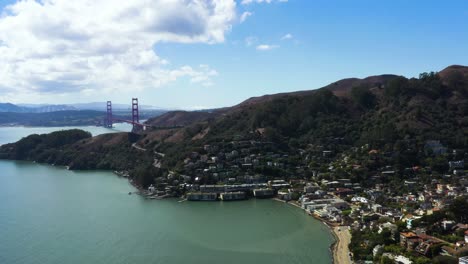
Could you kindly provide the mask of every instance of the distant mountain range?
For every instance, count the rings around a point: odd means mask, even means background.
[[[75,107],[70,105],[17,105],[10,103],[0,103],[0,112],[24,113],[44,113],[61,111],[65,111],[80,110]],[[87,110],[91,110],[93,109],[89,109]]]
[[[20,104],[4,103],[0,103],[0,112],[25,113],[45,113],[61,111],[86,110],[102,111],[106,111],[106,102],[92,102],[90,103],[62,104],[58,105],[46,104]],[[112,106],[114,111],[118,111],[131,109],[131,104],[113,104]],[[140,110],[145,111],[153,111],[157,110],[162,111],[166,111],[165,109],[152,106],[148,105],[140,105]]]
[[[106,109],[106,102],[95,102],[90,103],[59,105],[37,104],[24,104],[0,103],[0,126],[14,126],[18,125],[31,126],[70,126],[93,125],[102,125]],[[163,109],[150,106],[142,105],[140,108],[140,117],[142,120],[158,116],[168,111]],[[131,105],[117,104],[113,104],[113,115],[122,119],[131,119]]]

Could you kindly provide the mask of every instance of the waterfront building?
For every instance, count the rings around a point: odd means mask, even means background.
[[[326,205],[334,207],[342,210],[345,209],[349,208],[349,206],[344,200],[340,199],[315,199],[317,200],[312,200],[308,202],[304,202],[302,205],[302,206],[305,210],[308,206],[313,206]]]
[[[243,199],[246,199],[246,195],[245,192],[244,192],[238,191],[240,192],[229,192],[221,193],[220,195],[220,199],[224,201],[245,200]]]
[[[242,191],[247,192],[252,191],[255,189],[267,188],[267,184],[263,183],[255,183],[253,184],[245,184],[229,185],[225,185],[225,192],[229,192]]]
[[[204,193],[198,192],[200,193],[187,193],[187,200],[190,201],[213,201],[217,200],[217,193]]]
[[[200,192],[205,193],[211,192],[216,193],[220,193],[225,191],[225,186],[223,185],[201,185],[200,188]]]
[[[256,198],[265,198],[272,197],[274,195],[274,191],[272,189],[266,188],[262,188],[260,189],[255,189],[254,188],[253,193]]]
[[[292,198],[291,193],[288,191],[278,191],[278,196],[281,200],[290,201]]]
[[[283,180],[274,180],[272,181],[268,181],[268,185],[273,189],[275,190],[279,190],[285,188],[289,188],[290,186],[291,185]]]

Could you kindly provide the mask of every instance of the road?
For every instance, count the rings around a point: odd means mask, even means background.
[[[134,148],[141,151],[145,151],[147,150],[139,146],[135,143],[133,143],[132,146]]]

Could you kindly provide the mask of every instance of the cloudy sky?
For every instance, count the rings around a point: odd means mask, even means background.
[[[355,1],[341,0],[133,0],[126,1],[105,0],[0,0],[0,102],[27,103],[66,103],[99,101],[130,102],[132,97],[139,97],[142,104],[164,107],[190,109],[233,105],[249,97],[273,93],[317,88],[342,78],[357,77],[386,73],[414,76],[423,71],[436,71],[452,64],[468,64],[468,2],[463,0],[443,1],[416,1],[398,0],[386,1],[364,0]]]

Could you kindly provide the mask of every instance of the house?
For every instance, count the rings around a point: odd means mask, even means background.
[[[447,220],[443,220],[445,221],[442,221],[441,225],[444,230],[446,231],[450,230],[454,227],[456,223],[453,221]]]
[[[446,189],[446,185],[442,184],[437,184],[436,191],[439,195],[440,194],[444,193],[444,192]]]
[[[354,230],[359,230],[361,228],[361,224],[357,221],[356,221],[351,224],[351,228]]]
[[[432,154],[437,155],[441,155],[446,153],[447,152],[447,148],[442,145],[439,140],[428,140],[430,141],[426,141],[426,143],[424,147],[424,151],[426,155]]]
[[[466,244],[466,242],[464,241],[457,241],[455,244],[457,248],[461,248],[465,246]]]
[[[273,189],[277,190],[290,187],[290,184],[286,182],[283,180],[274,180],[272,181],[268,181],[268,185]]]
[[[282,200],[286,201],[290,201],[292,198],[292,196],[290,192],[288,191],[278,191],[278,197]]]
[[[468,256],[464,256],[466,257],[461,257],[459,260],[459,264],[468,264]]]
[[[395,224],[388,222],[387,223],[381,224],[378,226],[379,230],[378,229],[378,234],[382,233],[385,229],[390,230],[392,236],[392,240],[395,240],[395,235],[398,229],[398,228]]]
[[[375,257],[383,251],[384,246],[382,245],[376,245],[373,249],[373,256]]]
[[[404,256],[400,255],[398,256],[394,259],[395,261],[395,263],[410,264],[414,263],[411,260]]]
[[[383,171],[382,170],[381,175],[385,177],[389,177],[395,175],[395,171],[391,170],[387,171]]]
[[[304,187],[304,193],[312,193],[320,189],[318,188],[320,187],[313,185],[308,185]]]
[[[338,209],[332,206],[326,206],[321,209],[317,209],[313,211],[314,214],[321,218],[327,219],[334,222],[340,222],[341,220],[341,211]]]
[[[415,233],[411,232],[401,232],[400,235],[400,246],[405,247],[403,248],[408,248],[408,250],[412,250],[413,248],[414,243],[417,242],[418,238],[419,238]]]
[[[338,197],[343,197],[345,196],[354,194],[354,190],[347,188],[336,188],[335,195],[340,196]]]
[[[424,256],[427,256],[432,245],[437,244],[437,242],[431,241],[423,241],[418,245],[416,246],[415,251],[420,254]]]
[[[457,161],[449,161],[449,166],[450,170],[457,169],[463,169],[464,167],[464,160],[461,160]]]
[[[383,207],[379,204],[373,204],[372,206],[372,210],[377,213],[382,213],[383,209]]]
[[[366,198],[362,197],[354,197],[350,200],[354,203],[360,203],[367,204],[368,202],[368,200]]]

